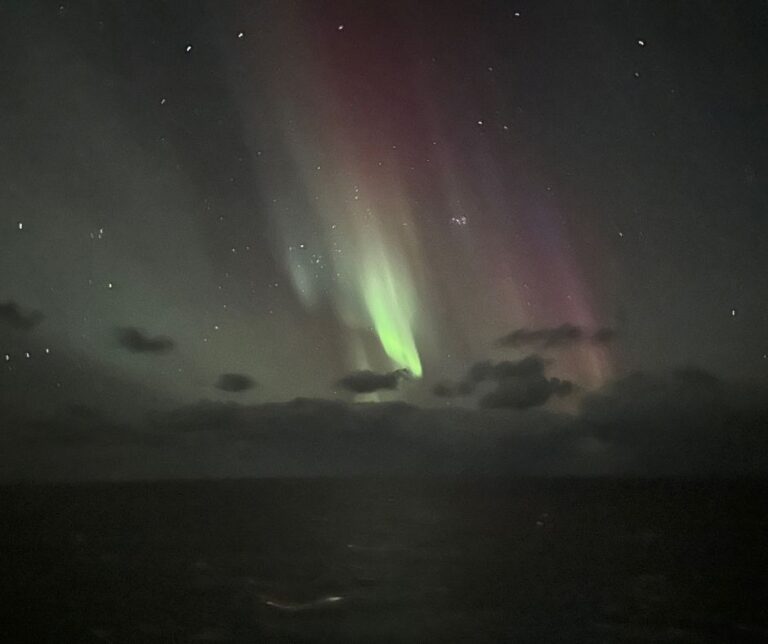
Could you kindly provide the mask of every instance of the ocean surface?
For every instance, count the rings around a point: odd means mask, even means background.
[[[768,642],[768,482],[697,482],[593,480],[444,481],[402,480],[292,480],[12,485],[0,488],[0,583],[3,592],[0,642],[114,643],[255,642]]]

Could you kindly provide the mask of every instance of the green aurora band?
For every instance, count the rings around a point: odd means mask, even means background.
[[[315,12],[307,6],[277,12],[276,26],[263,42],[257,65],[262,91],[248,94],[247,104],[254,117],[253,155],[265,193],[273,196],[265,206],[271,222],[275,257],[281,262],[301,306],[323,318],[329,308],[339,328],[341,369],[406,369],[417,379],[452,355],[474,359],[488,350],[488,337],[481,336],[472,307],[480,307],[499,333],[505,328],[551,324],[533,313],[526,279],[513,276],[533,275],[551,295],[553,318],[571,320],[590,328],[596,326],[592,307],[567,246],[562,246],[554,234],[546,233],[546,272],[528,257],[545,229],[537,207],[529,212],[510,202],[505,177],[482,140],[460,154],[443,122],[447,117],[433,101],[424,100],[423,86],[403,71],[398,61],[379,56],[376,45],[356,45],[355,58],[348,58],[355,39],[338,30],[335,44],[318,35]],[[585,344],[571,351],[569,374],[583,382],[599,385],[610,371],[610,358],[603,347]],[[482,222],[514,211],[519,224],[512,241],[483,234],[482,226],[466,225],[467,220]],[[493,295],[467,285],[476,283],[493,284]],[[260,116],[274,114],[275,125],[263,127]],[[481,176],[471,171],[482,160]],[[456,261],[440,261],[449,251]],[[449,316],[456,333],[442,321]],[[366,54],[379,66],[371,69]],[[442,95],[439,87],[427,91]]]
[[[372,331],[392,368],[408,370],[415,379],[423,376],[422,358],[417,345],[416,328],[427,316],[424,310],[423,284],[414,278],[423,275],[421,263],[423,255],[406,183],[396,169],[376,165],[374,171],[358,158],[352,137],[341,127],[321,128],[301,110],[293,109],[287,101],[283,110],[289,117],[283,131],[290,166],[301,188],[286,190],[279,201],[272,205],[271,213],[277,235],[278,250],[297,297],[305,308],[312,309],[325,300],[332,304],[338,319],[348,329],[349,367],[356,369],[382,368],[381,352],[363,340]],[[324,141],[318,148],[328,150],[325,163],[317,163],[323,156],[316,147],[318,138]],[[332,133],[325,141],[317,132]]]
[[[416,299],[415,291],[407,275],[391,262],[383,247],[379,245],[368,249],[364,257],[361,268],[360,286],[367,311],[382,347],[391,360],[401,368],[407,368],[414,377],[422,377],[422,366],[412,329]]]

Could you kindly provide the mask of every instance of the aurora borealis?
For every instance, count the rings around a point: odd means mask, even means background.
[[[489,336],[475,337],[465,320],[468,292],[477,284],[486,293],[501,286],[491,301],[475,302],[488,318],[484,328],[546,326],[564,321],[595,328],[612,315],[596,310],[565,222],[547,185],[526,186],[525,204],[516,204],[501,176],[522,160],[505,116],[498,109],[488,117],[480,106],[463,121],[453,113],[447,80],[434,73],[429,40],[409,28],[409,9],[393,9],[389,18],[401,39],[395,52],[377,23],[387,11],[375,10],[360,23],[332,25],[322,10],[305,5],[278,14],[274,29],[258,49],[255,78],[267,78],[270,89],[265,98],[243,89],[243,113],[274,114],[285,159],[275,175],[267,168],[263,186],[285,185],[284,192],[267,205],[276,235],[275,255],[281,258],[297,297],[309,310],[328,300],[343,328],[350,369],[405,368],[421,378],[423,361],[432,372],[440,370],[445,354],[460,354],[466,360],[489,349]],[[605,346],[580,348],[569,359],[570,370],[595,387],[610,375],[611,359]],[[490,66],[482,72],[493,87],[499,72]],[[533,287],[542,294],[535,305],[526,291]],[[459,322],[453,329],[439,323],[448,316]],[[476,55],[492,58],[478,45]],[[503,229],[506,243],[498,244],[499,231]],[[535,247],[535,258],[524,257]]]
[[[546,461],[588,468],[597,453],[616,470],[633,461],[606,428],[628,411],[645,420],[644,395],[653,421],[672,404],[717,400],[704,373],[722,383],[723,409],[739,409],[768,378],[768,295],[765,289],[767,217],[763,64],[767,60],[764,11],[757,2],[738,6],[537,2],[273,2],[250,3],[2,3],[2,98],[0,105],[0,176],[0,413],[19,429],[20,470],[25,470],[50,426],[75,436],[126,423],[144,437],[188,422],[196,427],[161,458],[194,460],[207,450],[183,442],[220,422],[237,435],[209,471],[227,471],[233,461],[277,473],[347,439],[319,438],[331,417],[344,427],[378,426],[381,453],[418,461],[421,448],[481,459],[495,451],[474,440],[506,441],[505,430],[538,436],[574,424],[576,458]],[[321,432],[293,443],[281,434],[273,461],[235,448],[241,425],[284,427],[286,417]],[[324,464],[332,472],[337,454],[359,454],[339,446]]]

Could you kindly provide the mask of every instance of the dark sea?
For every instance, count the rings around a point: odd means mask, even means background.
[[[295,479],[9,486],[0,489],[0,583],[2,591],[0,642],[114,643],[259,642],[532,642],[768,642],[768,482],[581,480],[339,480]]]

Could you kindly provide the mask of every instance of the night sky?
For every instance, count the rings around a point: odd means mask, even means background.
[[[298,2],[0,2],[0,423],[0,477],[7,479],[386,473],[745,474],[768,471],[768,9],[764,2]]]

